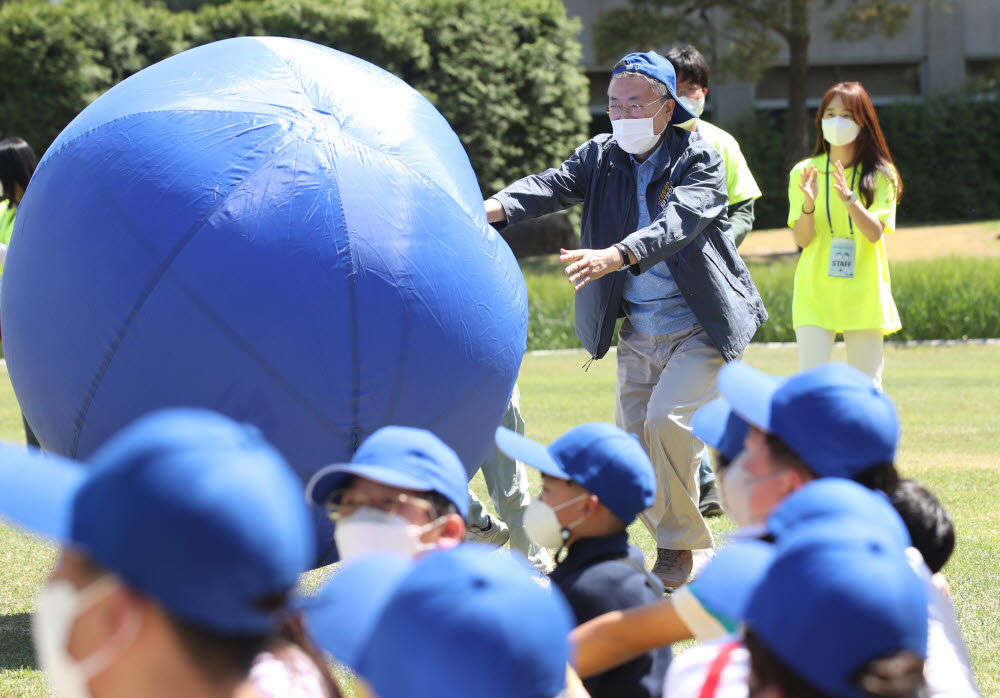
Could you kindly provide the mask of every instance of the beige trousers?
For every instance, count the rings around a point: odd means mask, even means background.
[[[872,377],[877,387],[882,388],[883,356],[883,333],[881,329],[847,331],[843,332],[848,364]],[[830,362],[836,333],[832,331],[818,326],[805,325],[795,328],[800,370],[805,371]]]
[[[693,414],[704,404],[718,396],[717,375],[725,361],[699,323],[672,334],[652,336],[637,332],[626,318],[621,327],[617,356],[616,418],[619,427],[637,436],[650,456],[657,478],[657,490],[654,505],[639,515],[660,549],[693,550],[713,548],[712,535],[699,510],[699,483],[698,472],[704,444],[693,436],[690,425]]]

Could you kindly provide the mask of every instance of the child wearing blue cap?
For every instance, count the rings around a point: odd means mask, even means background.
[[[927,602],[922,584],[910,568],[902,550],[875,538],[851,537],[814,527],[779,541],[777,554],[752,596],[747,607],[745,641],[750,657],[749,695],[782,698],[915,698],[926,694],[923,668],[928,646]]]
[[[517,556],[497,555],[492,547],[471,543],[453,548],[431,551],[412,562],[389,553],[374,553],[344,562],[344,566],[313,599],[305,601],[310,627],[318,643],[359,675],[379,698],[430,698],[475,696],[479,698],[554,698],[565,695],[570,650],[567,638],[573,618],[563,598],[540,584],[536,572]]]
[[[309,698],[340,695],[324,665],[301,635],[287,600],[299,577],[316,559],[314,529],[299,479],[257,430],[203,409],[168,409],[150,414],[117,433],[84,464],[37,452],[6,447],[0,450],[0,516],[58,542],[62,552],[54,572],[40,594],[32,629],[40,667],[60,698],[87,698],[204,696],[208,698],[269,698],[274,695],[250,676],[255,666],[266,683],[298,684]]]
[[[469,504],[466,472],[455,452],[431,432],[413,427],[387,426],[376,431],[361,444],[349,463],[333,464],[319,470],[307,484],[306,497],[315,505],[322,506],[336,525],[334,535],[340,559],[350,559],[367,552],[382,551],[394,552],[410,557],[439,547],[453,547],[463,541]]]
[[[557,566],[548,576],[568,600],[578,624],[602,614],[649,603],[663,597],[663,585],[645,569],[642,551],[628,543],[627,526],[654,501],[656,483],[652,465],[637,439],[611,424],[591,423],[575,427],[547,447],[503,428],[497,430],[496,441],[501,450],[542,472],[542,497],[531,501],[525,513],[525,527],[529,536],[542,546],[557,549]],[[661,647],[638,657],[616,669],[587,678],[583,686],[595,698],[660,696],[663,674],[671,658],[669,647]],[[558,562],[558,550],[567,549],[566,557]]]

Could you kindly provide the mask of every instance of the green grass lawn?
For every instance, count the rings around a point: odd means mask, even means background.
[[[1000,345],[973,345],[948,347],[886,347],[885,387],[899,408],[903,425],[903,442],[897,461],[904,475],[917,478],[932,488],[952,513],[959,537],[956,552],[946,569],[983,695],[1000,696],[1000,511],[990,496],[1000,491],[1000,431],[997,407],[1000,396]],[[547,443],[571,427],[585,421],[614,421],[614,354],[582,371],[583,351],[526,355],[519,380],[528,436]],[[40,675],[35,669],[29,634],[29,617],[37,590],[53,563],[53,549],[0,524],[0,697],[47,695]],[[796,369],[795,349],[750,346],[744,359],[771,374],[790,374]],[[20,419],[5,368],[0,371],[0,440],[23,443]],[[633,540],[651,556],[654,543],[640,524],[631,528]],[[711,520],[713,530],[720,539],[731,526],[725,517]],[[472,483],[484,501],[488,501],[480,475]]]

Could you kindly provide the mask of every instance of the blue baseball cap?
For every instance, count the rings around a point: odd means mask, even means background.
[[[696,411],[692,418],[691,424],[694,435],[705,443],[721,452],[724,457],[730,461],[735,460],[743,449],[748,429],[747,422],[734,412],[728,402],[722,397],[709,402]]]
[[[219,634],[269,634],[278,628],[281,609],[263,609],[261,603],[290,591],[316,558],[315,532],[309,509],[302,497],[302,483],[279,454],[256,429],[203,409],[170,408],[153,412],[122,429],[83,463],[32,450],[4,446],[0,451],[0,515],[65,546],[76,548],[132,588],[153,599],[173,616]]]
[[[356,672],[370,632],[392,592],[412,566],[412,559],[397,554],[381,552],[374,552],[343,562],[315,596],[302,598],[296,603],[306,615],[308,633],[316,645],[326,650],[341,664]]]
[[[612,77],[618,76],[624,73],[637,73],[645,75],[662,83],[666,86],[675,103],[670,123],[682,123],[698,117],[689,111],[677,97],[675,68],[667,59],[654,51],[648,51],[640,53],[630,53],[620,60],[626,64],[613,70]]]
[[[719,550],[702,570],[694,581],[680,587],[671,596],[675,611],[697,640],[702,642],[711,641],[736,632],[741,621],[745,616],[748,603],[757,585],[763,577],[773,559],[775,549],[772,544],[757,539],[739,539],[730,542]]]
[[[639,513],[654,503],[656,479],[650,460],[636,437],[611,424],[594,422],[582,424],[571,429],[547,447],[501,426],[496,433],[496,443],[502,451],[547,475],[575,482],[596,496],[610,511],[627,524],[631,523]]]
[[[515,557],[496,554],[493,548],[468,542],[451,549],[430,552],[417,559],[391,592],[370,630],[361,629],[364,647],[356,669],[381,698],[437,698],[441,696],[477,696],[481,698],[537,698],[557,695],[564,689],[569,655],[568,633],[576,623],[567,604],[557,589],[546,588],[533,570]]]
[[[842,363],[832,363],[797,374],[783,381],[777,380],[742,362],[734,361],[721,368],[718,380],[719,389],[735,411],[750,424],[779,436],[818,476],[853,478],[872,466],[893,462],[899,436],[899,419],[892,401],[866,374]]]
[[[332,492],[343,487],[353,476],[359,476],[385,485],[419,491],[430,491],[438,493],[454,504],[463,518],[467,517],[469,505],[468,476],[456,453],[435,435],[424,429],[400,426],[386,426],[377,430],[363,442],[349,463],[334,464],[322,468],[312,476],[306,487],[306,497],[313,503],[322,505]]]
[[[826,525],[846,536],[849,529],[864,531],[866,535],[878,535],[884,537],[886,542],[901,550],[911,546],[911,539],[903,521],[884,493],[871,490],[855,482],[841,478],[822,478],[808,483],[783,499],[768,516],[765,529],[780,541],[802,527],[814,525]]]
[[[927,601],[922,581],[910,567],[903,551],[876,537],[838,536],[834,526],[825,532],[813,527],[778,543],[778,552],[748,603],[746,622],[762,642],[805,681],[830,695],[858,698],[867,695],[854,685],[853,677],[870,661],[905,649],[926,658],[928,634]]]

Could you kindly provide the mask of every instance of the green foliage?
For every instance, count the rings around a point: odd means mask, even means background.
[[[110,72],[97,61],[96,54],[76,30],[69,15],[56,6],[45,3],[8,3],[0,7],[0,64],[4,69],[4,84],[0,96],[0,132],[24,137],[40,153],[63,127],[88,103],[110,85]]]
[[[754,204],[754,229],[785,227],[788,210],[787,183],[788,174],[784,167],[784,135],[776,120],[769,111],[750,112],[742,121],[724,126],[738,142],[762,195]]]
[[[318,0],[236,0],[224,4],[203,6],[193,15],[196,29],[190,39],[191,46],[239,36],[280,36],[302,39],[329,46],[365,59],[405,79],[413,72],[426,69],[429,61],[428,48],[414,28],[412,20],[414,4],[408,0],[344,0],[334,3]]]
[[[891,341],[982,338],[1000,337],[1000,306],[996,302],[996,292],[1000,285],[1000,259],[952,258],[890,264],[894,299],[902,321],[903,329],[887,338]],[[521,261],[529,296],[529,349],[560,349],[579,348],[573,325],[573,291],[565,279],[555,258],[534,258]],[[795,262],[769,262],[749,264],[751,275],[771,317],[756,333],[753,342],[795,342],[792,320],[792,300]]]
[[[413,84],[428,95],[457,131],[472,161],[484,193],[492,193],[516,178],[557,165],[585,140],[590,117],[587,108],[587,83],[581,67],[581,49],[575,37],[580,22],[567,19],[562,3],[557,0],[513,0],[502,3],[485,0],[429,0],[419,5],[419,24],[433,60],[425,77],[414,76]]]
[[[23,136],[41,153],[78,112],[117,82],[155,62],[192,46],[238,36],[284,36],[308,40],[359,56],[399,76],[420,91],[435,104],[462,140],[484,193],[490,193],[518,177],[556,165],[586,137],[589,114],[587,110],[587,85],[580,62],[581,51],[575,36],[580,24],[568,18],[559,0],[515,0],[503,3],[480,0],[241,0],[200,4],[195,12],[170,12],[165,6],[129,0],[65,0],[57,4],[26,0],[0,5],[0,63],[5,69],[5,84],[0,96],[0,132]]]
[[[722,81],[735,78],[757,82],[772,65],[780,50],[786,47],[792,60],[788,84],[787,136],[784,148],[784,170],[797,159],[806,131],[806,89],[810,15],[822,16],[832,37],[841,41],[855,41],[878,32],[890,36],[898,32],[912,11],[911,3],[901,0],[749,0],[738,2],[728,0],[631,0],[627,6],[608,10],[600,15],[594,26],[595,47],[599,58],[608,60],[634,50],[662,49],[676,43],[700,45],[715,75]],[[720,44],[726,48],[716,51]]]
[[[809,15],[822,15],[832,38],[843,41],[855,41],[877,33],[892,36],[899,32],[912,11],[911,3],[900,0],[850,0],[837,4],[829,0],[747,0],[739,3],[728,0],[630,0],[628,5],[607,10],[600,15],[594,27],[594,43],[599,59],[609,60],[632,50],[665,47],[677,42],[692,43],[703,47],[715,73],[724,79],[733,77],[756,82],[771,65],[783,44],[802,33],[808,42]],[[717,46],[720,38],[725,40],[726,51],[710,56],[707,48]]]
[[[995,124],[1000,122],[1000,102],[962,91],[938,96],[925,102],[907,101],[877,108],[879,121],[904,184],[904,190],[897,214],[897,223],[908,224],[946,221],[981,220],[1000,217],[1000,180],[993,174],[1000,170],[1000,142]],[[774,118],[768,112],[758,112],[737,123],[723,125],[737,139],[763,195],[755,204],[755,229],[785,227],[788,213],[787,174],[782,165],[784,137]],[[812,144],[816,134],[810,123]],[[799,153],[797,157],[806,157],[809,153]]]

